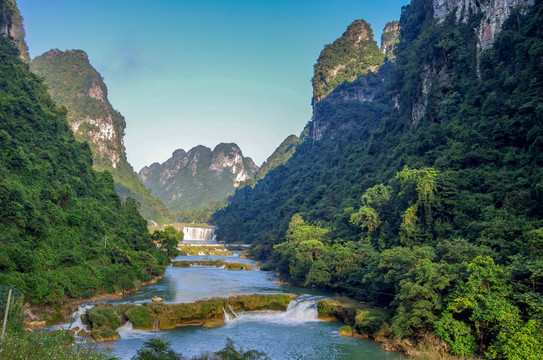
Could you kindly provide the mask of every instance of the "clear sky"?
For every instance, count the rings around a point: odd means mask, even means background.
[[[324,46],[338,38],[352,21],[362,18],[371,24],[377,43],[387,21],[399,19],[401,8],[409,0],[269,0],[265,1],[255,0],[154,0],[16,0],[24,18],[27,41],[32,59],[51,49],[80,49],[86,51],[93,66],[101,73],[109,90],[109,101],[125,118],[127,124],[125,142],[129,161],[136,171],[154,162],[164,162],[176,148],[189,149],[200,144],[213,148],[220,142],[234,142],[259,166],[289,134],[299,134],[311,117],[311,79],[314,64]]]

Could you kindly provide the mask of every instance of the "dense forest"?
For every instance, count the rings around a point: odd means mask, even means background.
[[[88,298],[96,294],[133,289],[136,283],[149,280],[163,273],[168,253],[157,248],[147,230],[146,221],[139,215],[137,203],[132,200],[122,201],[115,192],[111,173],[93,171],[91,154],[88,144],[76,141],[66,119],[66,111],[55,104],[47,92],[47,88],[38,77],[30,72],[29,67],[18,58],[18,51],[7,38],[0,36],[0,137],[2,145],[0,149],[0,237],[0,284],[15,287],[31,304],[58,305],[70,299]]]
[[[543,350],[542,326],[543,312],[543,156],[543,6],[540,0],[525,14],[517,10],[508,19],[492,47],[480,53],[474,30],[482,17],[474,12],[465,23],[456,21],[453,11],[440,24],[433,18],[431,1],[415,0],[402,10],[400,41],[395,64],[387,63],[376,72],[337,87],[326,99],[317,102],[307,133],[319,126],[319,136],[306,138],[287,163],[271,171],[253,187],[244,187],[229,198],[229,205],[215,213],[211,220],[219,226],[221,238],[235,242],[251,242],[253,255],[272,260],[279,272],[296,284],[326,288],[367,302],[387,314],[358,326],[359,332],[381,332],[384,321],[391,336],[418,339],[431,332],[440,338],[454,355],[482,355],[492,359],[538,359]],[[342,95],[371,85],[375,90],[370,101],[357,101]]]

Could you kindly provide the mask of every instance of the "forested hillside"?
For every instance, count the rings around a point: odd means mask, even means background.
[[[229,205],[212,216],[223,240],[252,242],[255,256],[272,257],[280,272],[297,284],[326,288],[364,300],[383,310],[383,315],[356,324],[358,331],[368,333],[386,331],[392,336],[420,339],[424,334],[433,333],[456,355],[480,355],[493,359],[537,359],[542,352],[543,280],[543,155],[543,7],[540,0],[531,7],[513,9],[491,46],[482,47],[478,33],[488,40],[484,30],[482,22],[486,4],[472,4],[476,11],[464,10],[465,20],[453,11],[439,19],[435,1],[415,0],[403,10],[400,22],[401,34],[395,65],[388,63],[376,72],[336,87],[325,99],[317,102],[308,137],[285,165],[272,170],[252,188],[246,186],[229,199]],[[382,321],[387,321],[390,327],[383,330]]]
[[[122,202],[114,190],[112,177],[109,173],[93,171],[91,154],[88,144],[76,141],[68,125],[65,110],[57,106],[47,92],[47,88],[18,57],[19,53],[6,37],[0,36],[0,212],[0,285],[11,285],[24,293],[26,300],[33,304],[58,305],[69,299],[79,299],[102,293],[133,289],[134,283],[148,280],[163,273],[166,260],[165,253],[158,251],[147,232],[146,221],[140,216],[135,202],[131,200]]]
[[[67,109],[67,118],[70,126],[75,135],[77,140],[89,143],[93,156],[93,167],[99,171],[109,171],[113,176],[116,191],[123,198],[134,198],[141,206],[139,210],[144,218],[161,223],[172,221],[174,216],[159,199],[155,198],[142,184],[127,159],[124,143],[124,134],[126,126],[124,117],[112,107],[108,99],[108,90],[100,74],[90,64],[87,54],[80,50],[73,50],[61,51],[55,48],[33,59],[29,66],[32,71],[43,78],[54,101]]]
[[[213,150],[201,145],[193,148],[186,152],[182,149],[174,151],[171,158],[161,164],[154,163],[141,169],[139,175],[140,180],[148,188],[172,210],[181,213],[180,217],[185,217],[182,221],[187,221],[186,217],[190,217],[203,210],[207,212],[207,208],[214,208],[219,201],[223,200],[243,182],[253,177],[258,169],[250,157],[244,157],[240,148],[234,143],[220,143]]]

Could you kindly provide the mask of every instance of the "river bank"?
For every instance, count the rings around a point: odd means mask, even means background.
[[[113,293],[109,293],[99,294],[87,299],[70,299],[59,307],[45,306],[41,305],[29,306],[26,307],[24,313],[24,328],[30,330],[35,330],[50,326],[66,323],[70,322],[70,315],[80,306],[87,303],[109,300],[119,299],[123,297],[139,291],[143,287],[155,284],[165,276],[165,271],[163,274],[156,277],[149,281],[136,283],[134,289],[118,291]]]

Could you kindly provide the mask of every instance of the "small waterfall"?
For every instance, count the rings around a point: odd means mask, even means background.
[[[233,320],[234,318],[229,314],[228,314],[224,308],[223,306],[222,309],[224,314],[225,322],[229,322]]]
[[[119,328],[118,330],[133,330],[133,323],[131,321],[127,321],[124,325]]]
[[[159,329],[159,319],[157,318],[155,318],[153,322],[152,329],[154,331],[158,331]]]
[[[285,316],[288,318],[298,322],[301,322],[309,320],[318,320],[317,300],[307,300],[302,297],[298,298],[290,302],[285,312]]]
[[[184,236],[184,240],[195,241],[210,241],[215,239],[214,228],[212,227],[204,227],[188,226],[184,226],[183,229]]]
[[[243,312],[232,321],[239,322],[264,322],[284,325],[295,326],[299,325],[301,323],[321,321],[318,319],[317,300],[321,298],[307,295],[305,296],[301,296],[291,301],[285,311],[261,311]]]
[[[234,310],[230,304],[228,304],[228,307],[231,312],[234,316],[235,317],[237,318],[239,316],[237,312]]]

